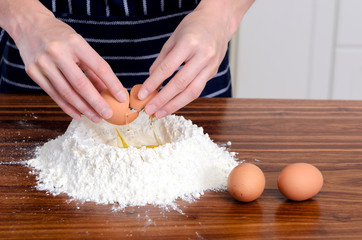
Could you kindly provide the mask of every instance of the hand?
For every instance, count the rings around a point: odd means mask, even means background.
[[[99,122],[101,117],[106,119],[112,117],[112,111],[110,107],[101,96],[99,93],[107,87],[117,99],[122,102],[126,100],[125,90],[120,82],[104,59],[102,59],[88,43],[68,25],[58,20],[51,14],[38,14],[37,22],[33,24],[28,24],[25,22],[21,25],[18,36],[15,40],[26,68],[28,74],[67,114],[76,119],[80,118],[81,112],[88,118],[95,122]]]
[[[238,26],[235,22],[241,21],[242,11],[236,11],[231,5],[226,7],[224,1],[216,0],[201,1],[198,7],[191,13],[185,17],[168,40],[164,45],[158,57],[150,68],[150,76],[144,83],[138,95],[141,100],[156,89],[183,64],[184,64],[176,74],[162,90],[152,99],[148,103],[145,108],[146,113],[150,115],[155,114],[156,118],[161,118],[176,111],[190,102],[199,97],[206,84],[217,72],[219,66],[225,55],[228,43]],[[230,13],[237,14],[240,19],[231,21]],[[233,4],[239,4],[246,1],[236,0]],[[248,0],[250,3],[247,8],[251,6],[252,1]],[[245,2],[243,6],[245,9]]]

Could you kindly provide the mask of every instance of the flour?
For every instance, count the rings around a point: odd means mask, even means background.
[[[121,207],[132,206],[142,206],[148,204],[165,206],[174,204],[175,199],[182,199],[190,201],[200,197],[207,190],[226,190],[227,175],[237,164],[232,153],[214,143],[202,129],[180,116],[173,115],[160,119],[156,119],[151,122],[149,117],[145,113],[141,112],[139,117],[133,122],[125,126],[116,126],[104,121],[96,124],[83,117],[79,120],[73,120],[64,135],[48,142],[41,147],[37,149],[37,157],[28,161],[28,165],[34,168],[33,173],[37,175],[37,188],[51,193],[55,195],[65,193],[74,199],[82,201],[90,201],[103,204],[116,204]],[[116,128],[129,147],[120,149]],[[154,145],[162,144],[154,148],[148,148],[144,145]]]

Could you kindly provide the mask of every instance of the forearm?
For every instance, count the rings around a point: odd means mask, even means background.
[[[220,21],[222,21],[226,28],[228,33],[230,34],[229,38],[236,32],[241,21],[245,14],[248,10],[254,1],[255,0],[202,0],[199,4],[195,11],[207,11],[211,17],[212,16]]]
[[[14,40],[20,38],[25,28],[29,28],[38,22],[45,17],[52,17],[54,16],[51,11],[50,11],[37,0],[0,0],[0,27],[6,30],[9,34]]]

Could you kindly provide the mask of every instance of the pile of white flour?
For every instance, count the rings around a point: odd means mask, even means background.
[[[234,158],[235,154],[227,151],[224,147],[220,147],[212,141],[202,128],[195,125],[189,120],[185,120],[182,116],[171,115],[162,119],[154,119],[152,127],[149,117],[141,112],[139,117],[131,124],[124,126],[115,126],[105,121],[95,124],[84,117],[80,120],[73,120],[64,135],[48,142],[41,147],[37,149],[37,157],[28,161],[28,165],[34,168],[33,173],[37,175],[38,189],[48,191],[55,195],[65,193],[74,199],[84,201],[91,201],[104,204],[117,204],[121,207],[132,206],[140,206],[148,204],[167,206],[172,205],[174,200],[178,199],[191,200],[199,197],[207,190],[225,190],[228,174],[237,164]],[[130,147],[126,148],[118,148],[119,140],[115,127]],[[161,146],[154,148],[138,147],[144,145],[154,145],[161,141]]]

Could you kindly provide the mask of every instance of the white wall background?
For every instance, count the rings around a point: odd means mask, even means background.
[[[256,0],[241,24],[238,32],[232,41],[231,48],[231,65],[234,84],[234,97],[263,98],[333,99],[362,99],[362,0]]]

